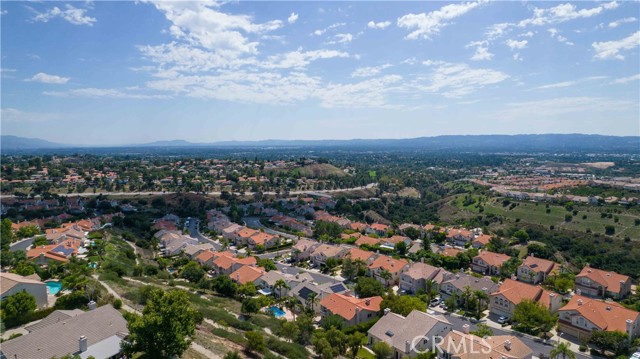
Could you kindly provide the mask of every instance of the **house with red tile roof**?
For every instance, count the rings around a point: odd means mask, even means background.
[[[381,241],[381,246],[387,248],[394,249],[396,245],[402,242],[404,242],[407,247],[408,248],[409,248],[412,242],[410,238],[404,236],[394,235],[394,236],[387,238],[382,238]]]
[[[372,247],[377,245],[383,241],[379,238],[375,238],[367,236],[360,236],[355,243],[355,245],[359,246],[366,245]]]
[[[389,230],[389,226],[385,224],[379,223],[374,223],[370,225],[365,229],[365,232],[370,234],[373,233],[383,236],[386,235],[387,231]]]
[[[260,278],[266,271],[261,267],[243,266],[229,275],[229,277],[234,281],[241,285],[246,283],[253,282]]]
[[[604,298],[605,297],[611,297],[615,299],[622,299],[629,295],[631,291],[631,281],[630,277],[610,271],[606,271],[586,266],[582,270],[575,278],[575,292],[587,296]]]
[[[384,255],[379,255],[368,267],[368,274],[385,285],[392,285],[398,283],[401,273],[408,269],[408,262],[403,259],[397,259]],[[383,278],[383,274],[385,271],[390,273],[390,279]]]
[[[355,260],[359,260],[367,264],[367,265],[371,263],[375,259],[376,255],[376,253],[369,251],[364,250],[357,248],[352,248],[345,254],[344,258],[350,258],[355,261]]]
[[[555,262],[529,255],[517,269],[517,276],[518,280],[534,284],[542,283],[546,278],[555,273],[559,272],[559,265]]]
[[[35,247],[27,251],[27,258],[34,260],[37,264],[42,265],[49,264],[51,261],[64,263],[68,262],[70,257],[77,255],[81,242],[78,240],[68,239],[58,244],[54,244]]]
[[[338,246],[336,245],[322,244],[316,248],[310,256],[311,262],[314,266],[319,267],[325,265],[327,260],[330,258],[338,259],[342,257],[346,253],[348,249],[345,247]]]
[[[258,246],[262,246],[262,248],[266,249],[272,247],[276,244],[278,237],[272,235],[264,232],[258,232],[250,237],[247,241],[247,245],[252,249],[254,249]]]
[[[447,241],[451,242],[459,246],[463,246],[472,241],[474,237],[474,233],[466,229],[448,229],[446,236]]]
[[[338,315],[344,319],[346,326],[351,326],[366,322],[376,318],[381,309],[380,306],[383,298],[378,296],[367,298],[357,298],[352,296],[335,293],[333,293],[320,300],[320,313],[323,319],[330,315]]]
[[[408,293],[416,293],[420,291],[426,291],[426,281],[434,281],[436,284],[433,289],[439,292],[441,283],[453,274],[441,268],[433,266],[420,262],[410,264],[407,270],[401,273],[399,284],[400,289]]]
[[[236,231],[235,234],[234,238],[237,244],[240,245],[246,245],[248,242],[249,238],[261,232],[258,231],[247,227],[242,227],[241,229]]]
[[[496,253],[488,251],[481,251],[478,255],[472,259],[471,268],[474,271],[482,274],[491,275],[499,275],[501,267],[505,262],[511,258],[510,256],[503,254]]]
[[[506,279],[500,286],[498,291],[490,294],[489,305],[489,309],[491,313],[500,316],[512,317],[515,306],[524,300],[528,299],[538,303],[553,313],[559,310],[562,305],[562,296],[556,293],[546,290],[541,287],[528,284],[510,279]]]
[[[566,306],[559,310],[558,331],[568,334],[581,339],[588,339],[594,330],[607,331],[620,331],[628,334],[631,339],[640,337],[640,313],[626,308],[620,304],[609,300],[606,301],[579,295],[574,295]]]
[[[462,332],[455,330],[450,331],[437,346],[437,359],[529,359],[533,358],[533,350],[530,348],[516,336],[508,335],[501,335],[491,336],[484,338],[469,333],[469,326],[465,325]]]
[[[477,249],[481,249],[487,246],[491,240],[492,236],[485,234],[479,234],[481,235],[476,235],[471,242],[472,247]]]
[[[351,222],[349,225],[349,229],[361,232],[367,229],[367,224],[366,223],[358,222]]]

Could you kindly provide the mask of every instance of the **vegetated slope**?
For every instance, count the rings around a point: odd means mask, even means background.
[[[305,177],[318,178],[336,176],[340,177],[348,175],[344,171],[330,164],[323,163],[321,164],[314,164],[301,167],[294,169],[293,172],[297,173],[301,176]]]

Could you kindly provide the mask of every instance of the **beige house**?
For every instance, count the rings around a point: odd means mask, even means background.
[[[463,332],[454,330],[447,334],[437,348],[438,358],[443,359],[531,359],[533,356],[533,350],[516,337],[507,335],[493,336],[482,338],[469,333],[469,326],[465,324]]]
[[[559,271],[559,265],[555,262],[529,255],[517,269],[517,276],[518,280],[529,283],[536,284],[544,282],[545,279],[554,273]]]
[[[436,291],[440,291],[440,284],[446,279],[454,275],[441,268],[436,267],[420,262],[410,264],[407,270],[401,273],[399,285],[401,290],[410,293],[417,293],[421,291],[426,291],[426,285],[427,281],[433,281],[437,284],[434,288]]]
[[[571,335],[578,338],[588,338],[593,330],[609,331],[619,331],[627,333],[632,338],[640,337],[640,313],[626,308],[616,302],[600,300],[579,295],[574,295],[566,306],[559,310],[558,331]]]
[[[559,294],[548,291],[540,287],[509,279],[506,279],[497,292],[490,294],[489,307],[491,313],[500,316],[512,317],[516,305],[527,299],[538,303],[553,313],[557,312],[562,305],[562,298]]]
[[[384,255],[379,255],[368,267],[368,274],[386,286],[398,283],[400,278],[401,273],[408,269],[408,262],[403,259],[397,259]],[[390,274],[389,278],[385,278],[386,271]]]
[[[606,271],[586,266],[582,270],[575,278],[575,292],[587,296],[604,298],[605,297],[611,297],[615,299],[622,299],[629,295],[631,291],[631,281],[630,277],[616,273],[617,272]]]
[[[7,297],[23,291],[25,291],[29,294],[35,297],[36,303],[39,308],[47,307],[47,289],[46,284],[38,280],[21,276],[13,273],[0,273],[0,290],[1,300],[3,300]]]
[[[346,295],[334,293],[324,298],[320,301],[320,313],[323,318],[330,315],[338,315],[344,319],[346,326],[353,326],[373,319],[377,317],[383,298],[379,296],[367,298],[358,298]]]
[[[475,272],[487,275],[499,275],[502,266],[505,262],[511,258],[510,256],[503,254],[496,253],[488,251],[481,251],[478,256],[477,256],[472,259],[471,268]]]

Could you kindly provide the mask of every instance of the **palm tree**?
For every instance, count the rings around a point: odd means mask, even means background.
[[[296,317],[296,313],[299,307],[300,303],[297,297],[288,297],[285,301],[284,306],[288,309],[293,313],[293,319],[295,322]]]
[[[308,298],[307,300],[307,304],[311,309],[313,312],[315,308],[315,303],[316,305],[319,301],[319,298],[318,298],[316,293],[311,293]]]
[[[282,293],[281,292],[283,288],[286,289],[290,289],[290,288],[286,282],[282,279],[278,279],[275,283],[273,287],[274,289],[278,291],[278,298],[280,298],[282,297]]]
[[[434,289],[437,287],[437,283],[433,280],[428,280],[425,282],[426,286],[426,290],[428,298],[428,305],[432,304],[431,303]]]
[[[477,319],[480,319],[482,311],[483,306],[483,302],[489,299],[488,294],[481,290],[476,290],[475,292],[474,290],[474,295],[478,302],[477,309]]]
[[[469,304],[472,294],[471,290],[469,286],[465,286],[464,289],[463,294],[463,298],[465,306],[465,316],[467,315]]]
[[[385,286],[389,285],[388,284],[388,279],[389,281],[392,277],[392,275],[388,270],[384,269],[379,273],[379,274],[382,279],[384,279],[385,283]]]
[[[576,359],[576,355],[575,354],[571,349],[569,343],[565,342],[561,342],[553,349],[551,350],[550,354],[550,358],[553,359],[561,358],[564,359]]]

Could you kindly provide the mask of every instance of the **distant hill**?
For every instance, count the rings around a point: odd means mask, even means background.
[[[7,151],[11,151],[31,149],[48,149],[68,147],[70,146],[35,138],[27,138],[9,135],[2,135],[0,138],[0,149],[2,152]]]
[[[148,153],[172,151],[186,151],[190,148],[223,148],[227,149],[238,148],[326,148],[384,150],[411,150],[473,152],[569,152],[620,153],[640,153],[640,136],[615,136],[572,134],[537,134],[535,135],[452,135],[403,139],[363,139],[341,140],[276,140],[246,141],[225,141],[206,143],[195,143],[184,140],[160,141],[142,144],[109,147],[99,146],[90,147],[58,144],[39,139],[31,139],[12,136],[2,136],[1,151],[42,150],[58,148],[83,148],[89,153],[93,148],[102,147],[101,151],[123,151],[127,149],[144,149]]]
[[[341,177],[346,175],[346,173],[340,169],[330,164],[324,163],[314,164],[301,167],[293,171],[299,173],[302,177],[319,178],[334,176]]]

